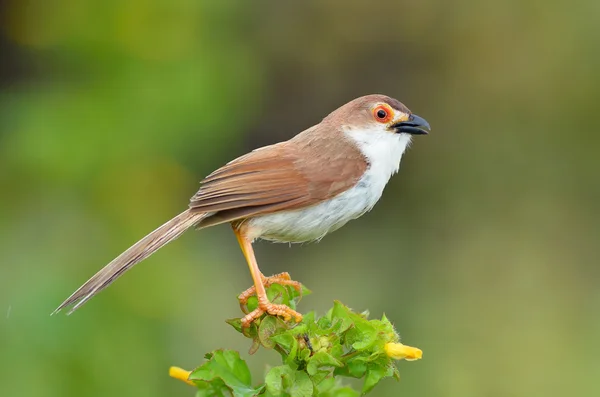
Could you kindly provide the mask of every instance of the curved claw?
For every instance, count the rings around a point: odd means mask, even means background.
[[[285,286],[291,286],[297,290],[300,294],[300,298],[302,295],[302,283],[292,280],[288,272],[284,272],[269,277],[265,277],[265,276],[261,274],[261,278],[263,285],[267,288],[273,284],[277,284]],[[255,295],[256,291],[256,287],[252,286],[243,292],[237,297],[240,303],[240,307],[243,312],[248,314],[247,301],[251,296]]]
[[[279,304],[274,304],[270,302],[266,302],[268,303],[259,306],[259,307],[242,318],[241,323],[244,328],[248,327],[256,320],[266,313],[270,315],[283,317],[284,321],[288,321],[293,318],[296,323],[302,322],[302,315],[285,305]]]

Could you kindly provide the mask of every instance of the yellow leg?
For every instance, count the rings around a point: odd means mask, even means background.
[[[234,228],[234,232],[237,238],[245,258],[246,258],[253,281],[258,301],[258,308],[245,316],[241,321],[243,327],[249,327],[251,323],[266,313],[277,316],[282,316],[286,321],[293,318],[297,322],[302,321],[302,315],[285,305],[274,304],[269,301],[267,296],[263,280],[264,277],[261,272],[256,261],[253,249],[250,241],[243,236],[239,229]],[[285,279],[282,275],[281,279]]]

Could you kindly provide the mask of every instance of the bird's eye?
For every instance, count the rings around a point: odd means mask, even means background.
[[[393,116],[393,112],[391,108],[387,105],[379,105],[373,109],[373,113],[375,120],[381,123],[387,123],[391,120]]]

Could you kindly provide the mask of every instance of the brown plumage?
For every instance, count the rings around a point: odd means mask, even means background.
[[[189,208],[194,213],[200,212],[211,214],[198,223],[198,228],[241,219],[248,217],[267,214],[282,210],[292,210],[309,206],[326,200],[348,189],[356,183],[367,167],[366,160],[359,150],[344,139],[341,131],[331,129],[325,130],[313,127],[305,131],[292,140],[259,149],[237,159],[220,168],[205,178],[201,183],[201,189],[192,197]]]
[[[200,189],[190,200],[189,208],[148,235],[117,257],[92,277],[57,308],[55,312],[72,305],[71,313],[96,294],[107,287],[119,277],[136,264],[145,259],[160,248],[178,237],[190,227],[203,228],[223,223],[239,221],[249,217],[310,206],[334,196],[354,185],[367,167],[367,163],[359,150],[344,139],[339,128],[318,128],[314,125],[291,140],[258,149],[236,159],[218,169],[202,180]]]
[[[74,311],[136,264],[145,259],[164,245],[180,236],[184,231],[192,227],[203,228],[231,221],[250,265],[258,295],[264,294],[264,287],[257,285],[258,269],[253,256],[249,259],[248,252],[252,250],[240,227],[246,219],[307,208],[327,201],[355,186],[369,166],[369,161],[357,145],[346,134],[344,129],[347,125],[357,129],[365,129],[374,123],[372,112],[374,104],[386,103],[403,118],[411,112],[397,100],[381,95],[369,95],[350,102],[330,114],[319,124],[304,131],[288,141],[258,149],[234,160],[213,172],[202,181],[200,189],[190,200],[189,208],[148,235],[117,257],[92,277],[57,308],[55,312],[72,305],[70,312]],[[278,313],[285,309],[272,309]]]
[[[206,215],[200,213],[194,214],[186,210],[161,226],[140,240],[100,270],[78,289],[55,310],[53,314],[68,306],[72,306],[69,315],[99,292],[107,287],[119,277],[136,264],[147,258],[163,246],[177,238],[184,232],[202,219]]]

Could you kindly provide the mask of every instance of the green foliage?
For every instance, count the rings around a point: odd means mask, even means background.
[[[217,350],[206,355],[206,362],[190,373],[189,378],[198,388],[197,396],[221,396],[250,397],[258,395],[272,397],[305,397],[314,396],[337,397],[350,397],[368,393],[383,379],[389,377],[400,379],[394,360],[386,354],[386,344],[396,344],[400,338],[385,315],[381,320],[368,320],[368,313],[356,313],[336,300],[333,306],[324,316],[317,318],[314,312],[307,313],[298,325],[276,317],[265,315],[256,321],[248,328],[242,328],[240,318],[227,320],[232,327],[246,337],[252,340],[251,354],[261,347],[277,351],[281,356],[282,364],[271,368],[267,371],[263,382],[257,386],[253,385],[248,367],[237,351]],[[276,303],[283,303],[295,308],[301,296],[294,288],[272,285],[268,290],[269,297]],[[341,384],[341,377],[364,379],[361,393]],[[255,303],[251,299],[246,310],[252,310]]]
[[[247,364],[240,357],[238,352],[229,350],[219,350],[206,354],[207,361],[190,374],[189,379],[195,383],[198,387],[197,397],[228,396],[230,390],[235,396],[244,397],[249,397],[257,395],[263,388],[262,386],[257,388],[251,387],[251,376]]]

